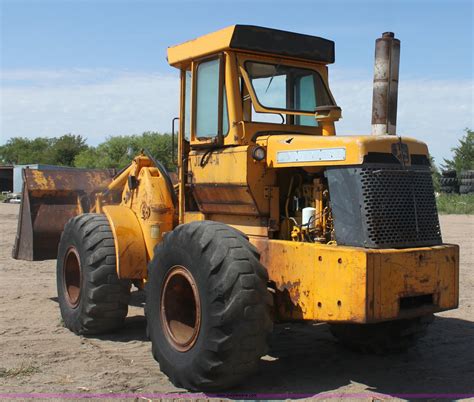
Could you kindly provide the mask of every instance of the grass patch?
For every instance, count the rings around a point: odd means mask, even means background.
[[[0,378],[12,378],[28,376],[32,375],[36,373],[40,372],[40,369],[34,365],[30,363],[23,363],[18,367],[9,369],[1,368],[0,369]]]
[[[439,214],[474,214],[474,194],[440,194],[437,198],[437,206]]]
[[[2,202],[7,198],[6,195],[0,194],[0,202]]]

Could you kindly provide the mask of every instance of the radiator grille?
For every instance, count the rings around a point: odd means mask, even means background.
[[[328,172],[328,178],[335,225],[335,233],[338,244],[354,245],[377,248],[392,248],[424,246],[442,244],[441,235],[431,175],[429,167],[412,166],[406,168],[392,164],[372,164],[359,167],[332,169]]]

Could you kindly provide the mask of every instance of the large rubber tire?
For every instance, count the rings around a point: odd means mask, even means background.
[[[470,178],[468,179],[462,179],[461,181],[461,185],[474,187],[474,179]]]
[[[456,170],[452,169],[450,170],[446,170],[441,172],[442,177],[445,178],[456,178],[457,174]]]
[[[474,185],[461,185],[460,188],[460,193],[463,194],[467,194],[474,193]]]
[[[441,186],[440,191],[444,193],[457,193],[457,187],[451,186]]]
[[[123,323],[128,311],[128,304],[130,296],[130,280],[120,280],[117,275],[114,239],[107,219],[104,215],[96,214],[82,214],[69,220],[65,226],[59,245],[57,261],[57,287],[59,303],[64,326],[77,334],[96,334],[108,332],[119,328]]]
[[[456,186],[458,181],[457,180],[456,178],[448,177],[442,177],[441,176],[440,181],[441,186]]]
[[[330,329],[332,334],[340,343],[349,348],[361,352],[379,354],[402,352],[416,345],[417,341],[426,334],[427,328],[434,318],[433,314],[421,317],[370,324],[331,324]]]
[[[270,314],[272,297],[267,288],[268,274],[259,261],[259,254],[242,233],[224,224],[208,221],[202,221],[178,226],[165,236],[163,241],[156,247],[153,260],[149,263],[146,290],[147,301],[145,309],[154,358],[158,361],[162,370],[176,386],[192,390],[218,391],[239,384],[244,378],[256,371],[260,358],[267,352],[267,339],[272,330],[273,325]],[[179,332],[174,333],[170,327],[179,320],[194,331],[178,345],[172,338]],[[194,295],[188,290],[189,297],[175,297],[168,301],[171,290],[191,288],[198,290]],[[182,284],[177,288],[166,284],[174,274]],[[188,318],[173,317],[173,311],[179,311]]]
[[[462,170],[460,176],[462,181],[463,180],[470,179],[474,179],[474,170]]]

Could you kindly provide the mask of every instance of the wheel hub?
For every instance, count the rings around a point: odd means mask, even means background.
[[[201,321],[201,308],[200,299],[196,282],[190,272],[184,266],[173,266],[166,276],[161,297],[161,320],[165,335],[170,344],[177,350],[183,352],[187,351],[192,348],[195,343],[199,333]]]
[[[75,247],[70,247],[66,253],[63,266],[63,283],[65,291],[66,300],[71,307],[76,307],[79,303],[81,292],[81,270],[80,257]]]

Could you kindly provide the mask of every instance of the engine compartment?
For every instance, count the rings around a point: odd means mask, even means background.
[[[300,168],[280,169],[277,174],[277,184],[279,188],[279,208],[280,212],[279,231],[275,232],[273,238],[314,243],[326,243],[335,242],[334,226],[330,203],[328,183],[323,170],[313,173]]]

